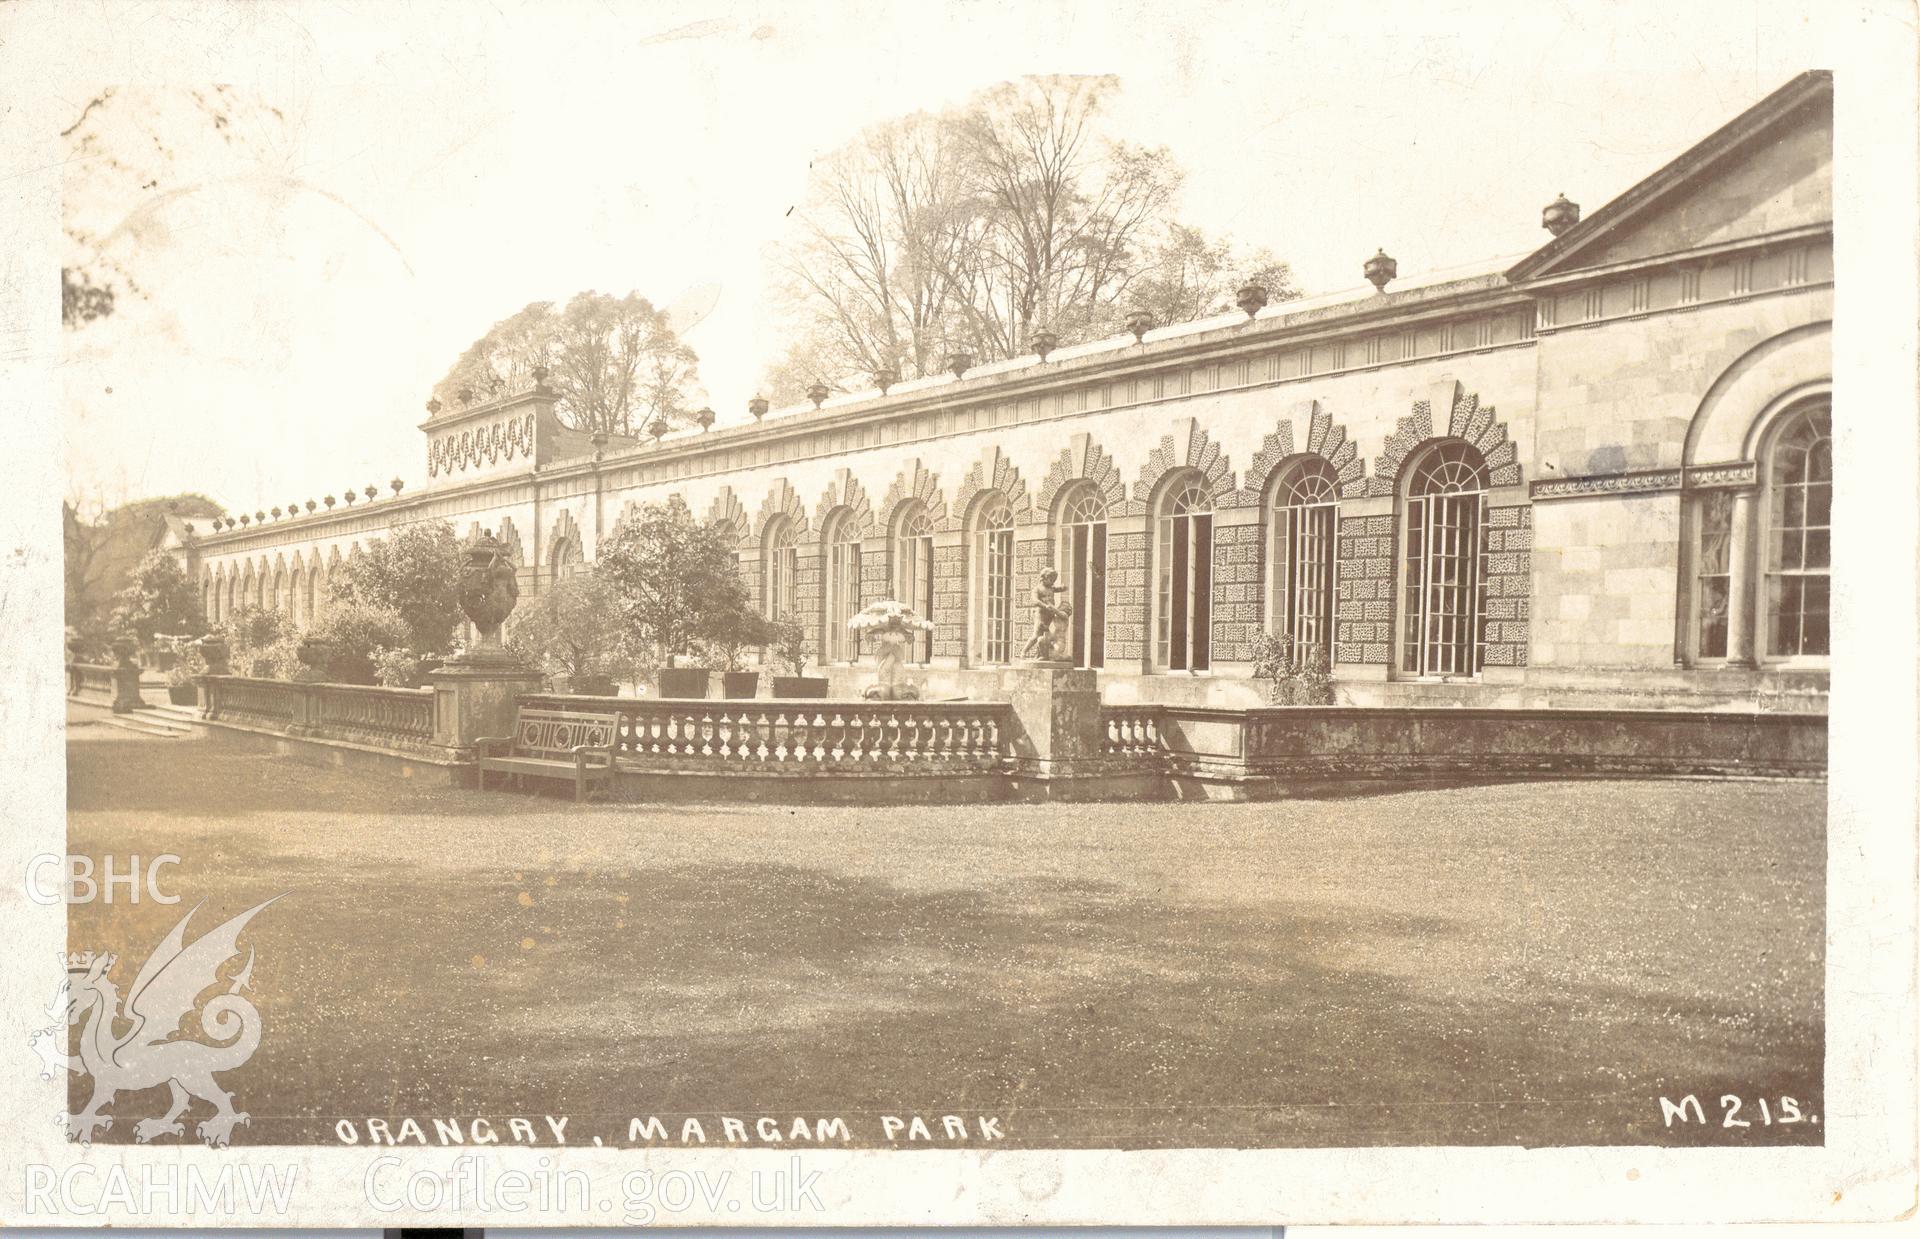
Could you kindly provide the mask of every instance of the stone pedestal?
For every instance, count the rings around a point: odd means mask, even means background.
[[[111,707],[112,713],[129,713],[144,706],[139,687],[141,669],[135,658],[137,647],[131,640],[116,640],[112,646],[115,656],[115,665],[112,673],[113,693]]]
[[[1105,733],[1096,673],[1065,662],[1033,661],[1014,666],[1000,673],[1000,696],[1011,703],[1011,733],[1009,739],[1015,775],[1040,780],[1056,780],[1095,774],[1104,757]]]
[[[519,695],[541,691],[543,675],[509,657],[455,659],[427,674],[434,693],[434,744],[459,761],[471,758],[477,737],[511,735]]]

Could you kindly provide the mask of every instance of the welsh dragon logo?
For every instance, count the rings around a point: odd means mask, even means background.
[[[227,1147],[234,1126],[249,1122],[247,1113],[234,1110],[232,1097],[214,1078],[247,1062],[259,1046],[261,1023],[258,1009],[239,992],[249,987],[253,952],[225,989],[200,1005],[199,995],[222,982],[221,969],[239,954],[237,939],[250,920],[275,900],[267,900],[186,945],[185,931],[197,907],[189,911],[141,965],[121,1009],[117,988],[108,976],[117,958],[114,954],[66,956],[68,975],[46,1012],[56,1022],[32,1035],[30,1044],[43,1060],[43,1080],[62,1070],[92,1077],[95,1089],[84,1110],[65,1119],[70,1139],[90,1144],[95,1129],[111,1129],[113,1118],[99,1113],[121,1090],[138,1091],[169,1085],[170,1105],[164,1116],[140,1120],[133,1129],[140,1144],[164,1135],[184,1135],[181,1116],[196,1099],[213,1105],[215,1113],[197,1124],[197,1133],[210,1147]],[[219,1044],[179,1037],[182,1022],[198,1008],[202,1030]],[[65,1054],[66,1027],[84,1021],[77,1055]]]

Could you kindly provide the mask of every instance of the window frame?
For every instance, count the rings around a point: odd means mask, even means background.
[[[1433,682],[1478,681],[1485,672],[1488,559],[1487,535],[1490,523],[1490,470],[1482,453],[1465,439],[1442,437],[1423,443],[1405,462],[1397,491],[1399,544],[1395,556],[1397,612],[1394,621],[1394,672],[1396,679]],[[1472,574],[1470,582],[1435,580],[1441,560],[1432,553],[1435,533],[1469,538],[1471,545],[1446,557],[1456,578],[1462,565]],[[1436,589],[1445,591],[1456,608],[1439,616],[1442,621],[1466,618],[1467,639],[1434,637]],[[1433,653],[1442,650],[1465,653],[1466,669],[1437,669]],[[1437,479],[1443,467],[1447,477],[1428,488],[1424,484]],[[1417,554],[1419,582],[1414,580]]]
[[[934,622],[934,604],[936,584],[933,517],[923,502],[915,500],[902,505],[896,514],[889,540],[890,576],[894,598],[911,608],[923,619]],[[932,661],[933,637],[932,632],[916,631],[908,643],[908,662],[926,666]]]
[[[1830,400],[1802,400],[1782,410],[1766,427],[1757,462],[1753,537],[1749,539],[1752,566],[1753,654],[1760,668],[1784,670],[1823,670],[1830,667],[1832,642],[1832,551],[1833,443]],[[1775,506],[1778,501],[1775,482],[1783,440],[1802,426],[1814,426],[1816,445],[1824,442],[1826,451],[1827,522],[1824,526],[1800,525],[1801,534],[1823,529],[1827,540],[1827,563],[1822,573],[1776,571],[1772,564]],[[1818,577],[1826,582],[1828,633],[1826,654],[1777,654],[1772,651],[1773,622],[1770,582],[1775,576]]]
[[[1163,484],[1153,510],[1149,544],[1153,550],[1147,626],[1149,667],[1156,674],[1206,675],[1213,673],[1211,631],[1213,619],[1214,504],[1203,475],[1188,469]],[[1174,665],[1176,636],[1179,640],[1179,665]],[[1173,586],[1177,577],[1180,589],[1177,597]]]
[[[1106,621],[1111,595],[1111,551],[1110,512],[1105,496],[1092,482],[1080,478],[1064,488],[1056,503],[1052,543],[1056,573],[1068,587],[1068,598],[1074,609],[1068,622],[1071,636],[1068,656],[1079,669],[1105,670]]]
[[[1012,505],[1006,494],[994,489],[977,500],[969,525],[969,657],[980,666],[1010,666],[1017,648],[1014,642],[1016,601],[1014,595],[1016,574]]]
[[[1338,617],[1339,557],[1337,551],[1340,497],[1338,475],[1323,456],[1305,453],[1284,460],[1271,472],[1263,501],[1263,533],[1265,569],[1263,626],[1269,635],[1282,641],[1291,636],[1297,653],[1304,644],[1324,652],[1329,671],[1334,664],[1334,639]],[[1302,543],[1310,534],[1301,526],[1308,521],[1325,526],[1311,535],[1322,543],[1322,616],[1299,615],[1301,581],[1294,575]],[[1316,643],[1303,642],[1301,631],[1307,619],[1318,619],[1325,636]],[[1305,483],[1317,484],[1315,497],[1308,498],[1301,490]]]

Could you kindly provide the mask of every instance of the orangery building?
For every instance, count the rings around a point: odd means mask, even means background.
[[[1357,291],[1269,305],[1248,289],[1240,312],[993,363],[780,411],[755,405],[710,427],[645,439],[585,435],[563,426],[543,384],[432,412],[423,425],[424,479],[182,532],[174,540],[215,622],[247,602],[309,620],[326,608],[328,574],[357,548],[410,521],[447,520],[461,533],[492,529],[519,567],[523,597],[592,564],[599,544],[634,506],[674,494],[730,532],[761,607],[803,619],[838,696],[871,678],[846,619],[876,598],[904,600],[935,625],[913,650],[932,696],[966,696],[1021,653],[1040,571],[1052,567],[1068,590],[1073,661],[1094,670],[1108,702],[1258,703],[1251,658],[1262,631],[1326,662],[1341,702],[1539,706],[1625,704],[1825,710],[1830,598],[1832,223],[1830,77],[1798,77],[1611,202],[1584,214],[1563,196],[1542,212],[1549,239],[1535,252],[1459,270],[1401,277],[1385,252],[1367,262]]]

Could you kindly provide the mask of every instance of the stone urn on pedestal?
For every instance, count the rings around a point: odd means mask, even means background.
[[[519,594],[516,569],[505,548],[488,530],[465,551],[457,595],[463,612],[476,630],[476,639],[469,647],[427,675],[435,694],[434,723],[435,743],[462,757],[469,756],[477,738],[507,736],[511,733],[520,694],[539,691],[542,673],[519,662],[504,646],[501,627],[515,607]]]
[[[324,642],[309,634],[303,636],[296,648],[295,654],[301,665],[300,671],[296,673],[295,680],[302,682],[324,682],[330,654],[330,647]]]
[[[874,650],[878,675],[875,683],[863,690],[863,698],[870,700],[920,700],[920,687],[907,678],[908,655],[916,633],[931,633],[933,625],[904,604],[891,600],[873,602],[849,621],[848,629]]]

